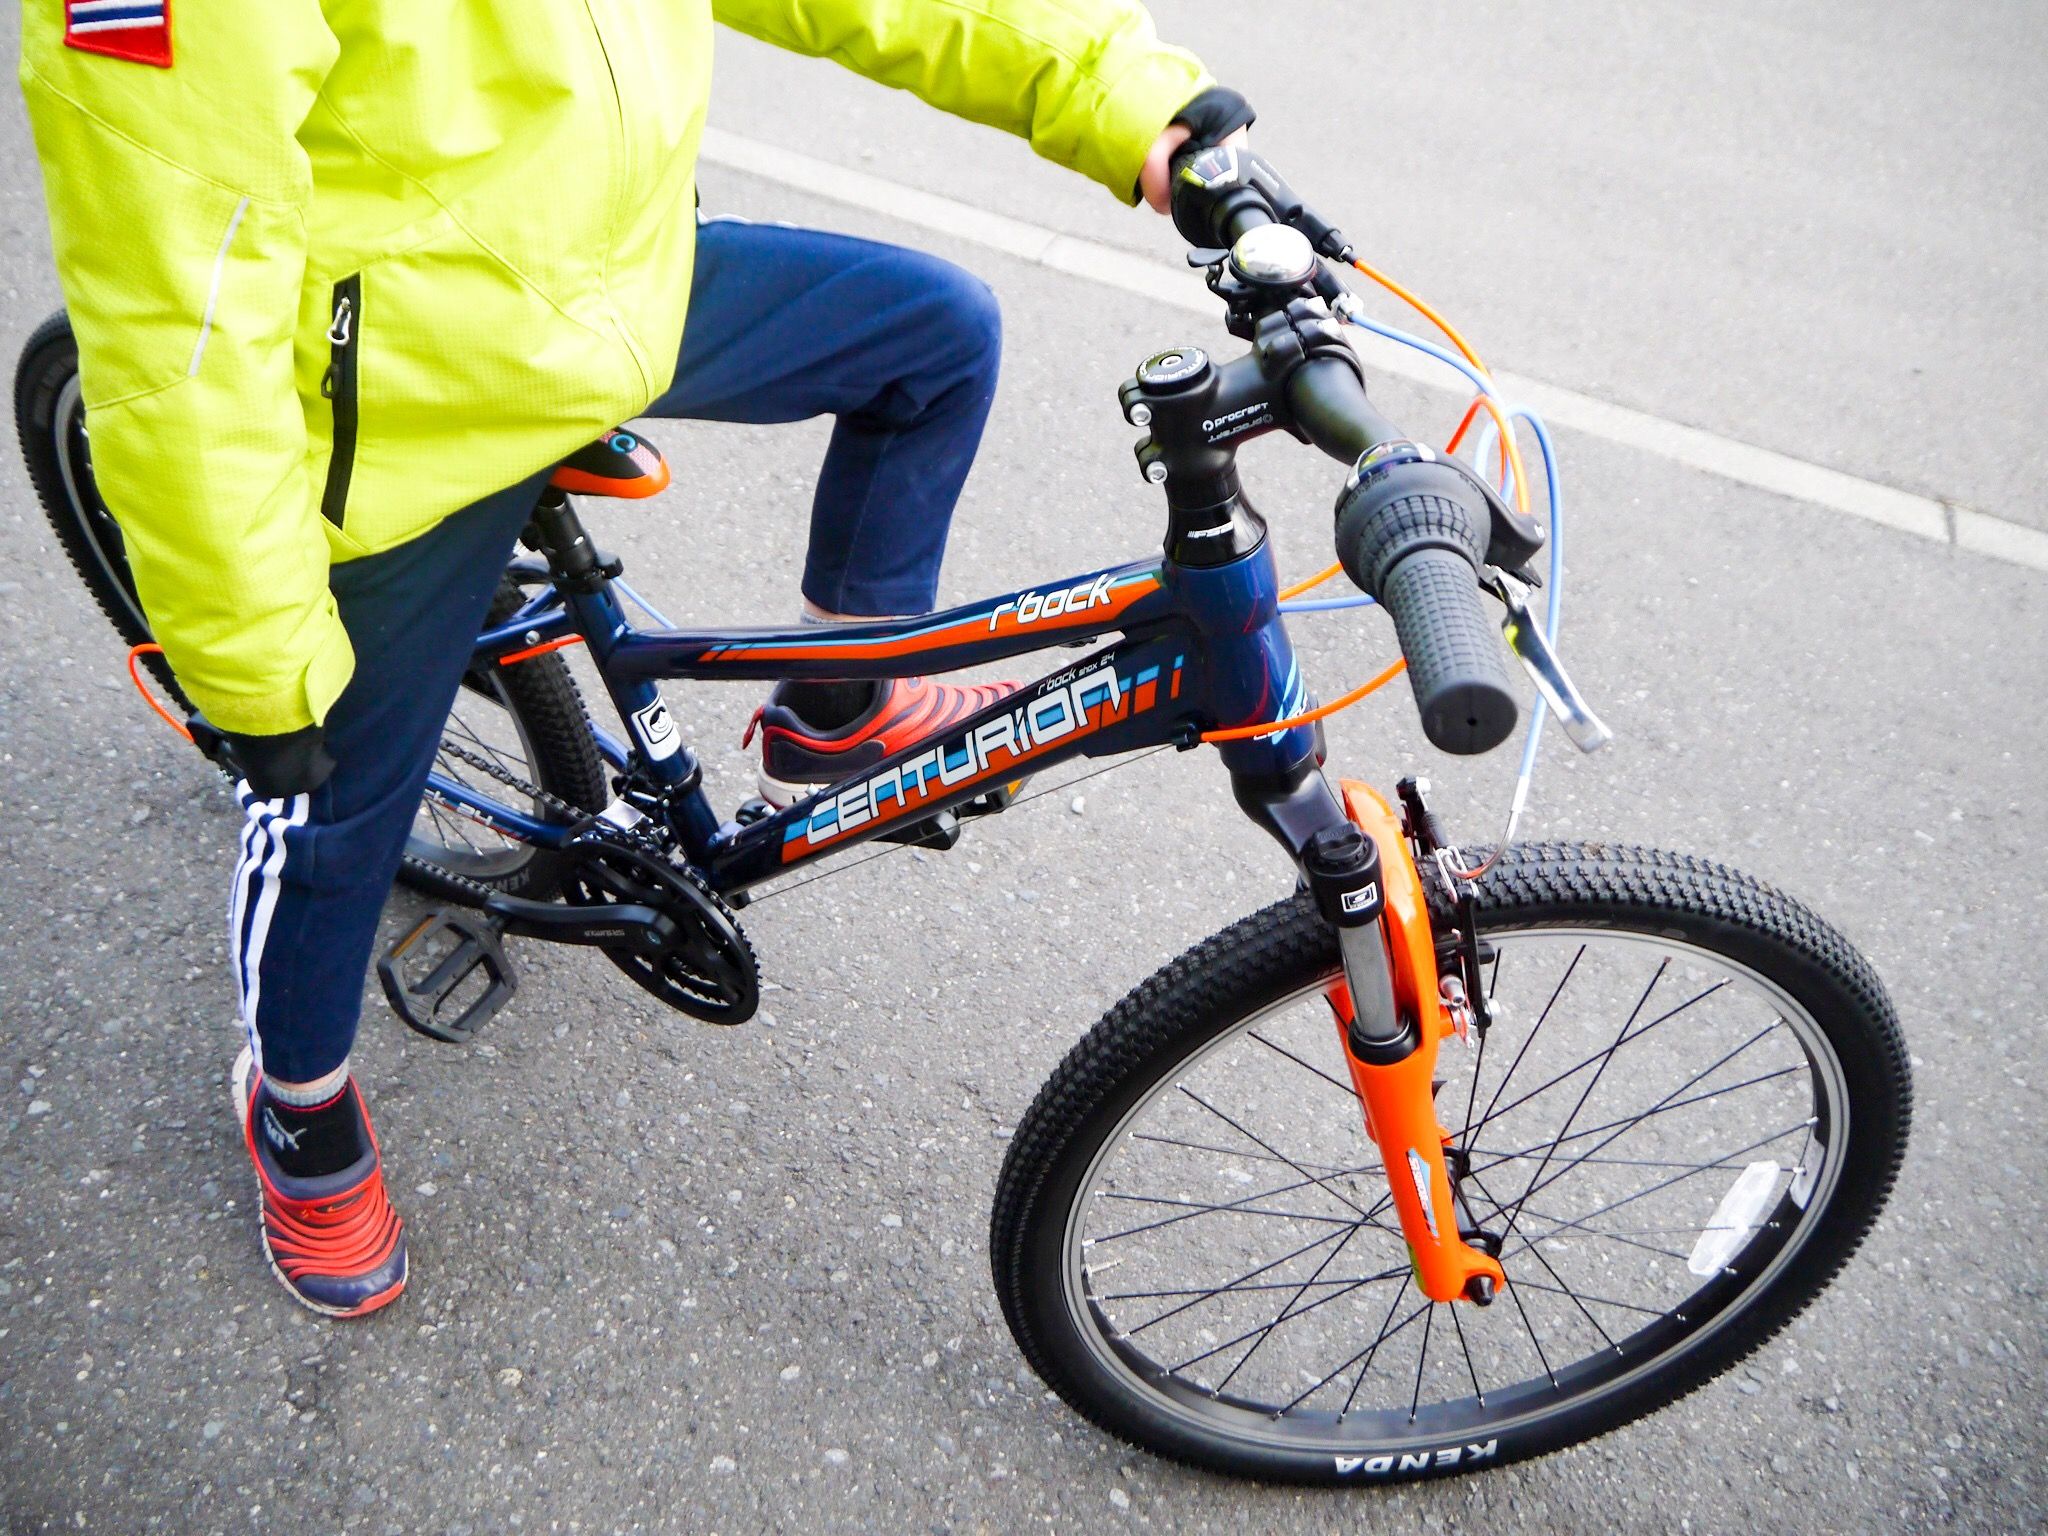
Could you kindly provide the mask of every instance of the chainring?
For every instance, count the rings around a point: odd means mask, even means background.
[[[602,947],[602,953],[635,982],[669,1006],[707,1022],[730,1025],[751,1019],[759,1003],[759,972],[753,949],[726,904],[693,876],[656,854],[610,839],[584,839],[570,844],[561,893],[567,904],[583,906],[613,903],[642,904],[661,912],[675,925],[676,937],[659,951],[635,946]]]

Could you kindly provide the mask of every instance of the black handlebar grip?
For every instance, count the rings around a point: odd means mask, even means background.
[[[1418,550],[1393,567],[1380,600],[1394,619],[1425,733],[1438,749],[1457,755],[1479,755],[1501,744],[1515,729],[1518,713],[1499,638],[1483,611],[1473,569],[1460,554],[1439,547]]]
[[[1500,638],[1488,620],[1478,586],[1478,571],[1487,551],[1487,520],[1469,507],[1470,493],[1453,470],[1435,463],[1407,463],[1373,475],[1347,489],[1338,506],[1336,550],[1350,578],[1387,608],[1394,621],[1426,735],[1440,751],[1474,756],[1500,745],[1514,730],[1519,711]]]

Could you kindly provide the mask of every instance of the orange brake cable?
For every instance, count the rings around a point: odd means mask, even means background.
[[[1323,719],[1353,705],[1393,680],[1406,669],[1407,661],[1403,658],[1395,661],[1363,685],[1329,704],[1293,717],[1273,722],[1203,732],[1199,739],[1207,744],[1254,738],[1274,734]]]
[[[1355,269],[1399,298],[1425,317],[1441,332],[1476,371],[1490,381],[1491,372],[1462,336],[1433,306],[1394,280],[1354,256],[1350,263]],[[1482,393],[1477,402],[1487,410],[1496,423],[1513,475],[1518,510],[1527,515],[1528,509],[1527,479],[1516,440],[1508,419],[1491,395]]]
[[[140,658],[148,654],[163,655],[163,647],[155,643],[145,643],[132,646],[127,657],[127,667],[132,682],[152,711],[189,743],[194,740],[191,730],[168,711],[157,698],[141,675]]]

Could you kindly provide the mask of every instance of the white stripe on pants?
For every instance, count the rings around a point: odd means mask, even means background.
[[[287,851],[287,830],[304,825],[310,810],[309,796],[301,792],[288,800],[252,800],[245,781],[238,785],[248,820],[242,839],[242,852],[233,878],[230,914],[230,948],[236,970],[239,1010],[258,1071],[262,1070],[262,1049],[257,1023],[261,992],[261,966],[269,929],[281,892],[281,875]],[[249,926],[246,942],[242,933],[245,915]]]

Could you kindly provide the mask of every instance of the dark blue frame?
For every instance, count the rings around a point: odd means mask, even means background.
[[[704,631],[634,628],[621,601],[622,584],[603,579],[564,591],[540,561],[515,561],[513,576],[539,590],[514,616],[478,637],[474,666],[520,665],[520,654],[580,635],[632,739],[632,747],[599,728],[595,738],[605,757],[661,795],[673,836],[686,856],[721,894],[740,891],[1078,756],[1103,756],[1170,743],[1192,747],[1203,731],[1284,720],[1308,708],[1308,694],[1282,617],[1270,545],[1263,538],[1251,552],[1220,566],[1187,568],[1159,558],[1105,569],[921,617],[838,626]],[[886,678],[949,671],[1118,633],[1125,637],[1057,670],[974,716],[757,822],[721,822],[701,789],[699,763],[668,715],[657,684],[662,679]],[[1313,727],[1301,725],[1218,745],[1225,767],[1238,775],[1282,775],[1314,751]],[[570,829],[511,810],[436,771],[430,791],[518,841],[559,848]]]

